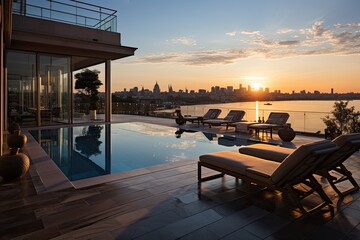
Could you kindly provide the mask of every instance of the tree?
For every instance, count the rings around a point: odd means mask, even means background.
[[[88,96],[90,105],[89,109],[92,110],[96,110],[98,107],[99,98],[98,96],[99,90],[98,92],[99,87],[104,84],[99,80],[99,76],[100,71],[96,70],[83,69],[80,73],[75,74],[75,80],[76,78],[75,87],[76,91],[77,89],[81,93]]]
[[[82,154],[88,158],[93,155],[95,156],[99,154],[101,154],[101,152],[99,148],[102,143],[100,140],[101,134],[103,127],[101,126],[93,125],[95,126],[90,125],[87,129],[85,127],[82,134],[83,135],[75,137],[75,148]]]
[[[330,136],[332,139],[342,134],[360,132],[360,112],[356,111],[354,106],[348,107],[349,101],[340,101],[335,101],[333,108],[335,108],[331,112],[332,116],[327,115],[326,117],[322,119],[326,126],[325,134]]]

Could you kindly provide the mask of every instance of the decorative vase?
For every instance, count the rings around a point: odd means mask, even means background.
[[[27,139],[26,135],[20,133],[20,130],[16,130],[14,134],[11,134],[7,136],[7,143],[9,148],[21,148],[26,144],[27,140]]]
[[[20,154],[8,154],[1,156],[0,157],[0,176],[4,178],[5,180],[9,181],[17,179],[22,177],[26,174],[29,169],[30,163],[29,157],[22,153],[18,153]]]
[[[291,128],[282,128],[278,130],[278,134],[281,140],[285,141],[286,142],[290,142],[294,139],[296,135],[295,131]]]

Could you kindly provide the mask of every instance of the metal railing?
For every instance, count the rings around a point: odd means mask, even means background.
[[[294,130],[299,132],[314,133],[323,133],[326,126],[321,119],[330,114],[329,112],[319,112],[305,111],[283,110],[276,110],[248,108],[220,108],[222,111],[220,117],[225,117],[227,113],[231,110],[242,110],[246,112],[244,120],[257,122],[260,120],[265,122],[271,112],[287,112],[290,116],[288,122]],[[211,107],[207,107],[199,106],[193,105],[195,106],[182,106],[181,111],[183,115],[202,115]]]
[[[271,112],[287,112],[290,116],[288,122],[295,131],[310,133],[320,133],[324,134],[324,130],[326,127],[322,120],[325,116],[329,115],[329,112],[315,112],[305,111],[283,110],[270,110],[266,109],[244,108],[239,109],[233,108],[219,108],[222,110],[220,118],[225,116],[231,110],[242,110],[246,112],[243,120],[251,121],[266,120]],[[180,108],[182,115],[203,116],[211,107],[197,106],[198,105],[185,106],[157,104],[131,103],[112,103],[112,114],[123,114],[138,115],[159,117],[172,118],[176,118],[175,110]],[[76,112],[88,114],[88,104],[82,104],[76,103],[74,111]],[[102,101],[98,110],[98,114],[104,113],[105,105]]]
[[[117,32],[117,21],[116,10],[111,9],[75,0],[64,0],[60,1],[52,0],[14,0],[13,7],[13,13],[19,15],[28,16],[55,21],[77,25],[91,28],[104,30],[113,32]]]

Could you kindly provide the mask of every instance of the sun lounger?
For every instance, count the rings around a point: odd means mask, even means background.
[[[281,128],[286,126],[286,123],[289,117],[289,115],[288,113],[276,112],[271,112],[268,118],[264,123],[253,124],[247,127],[250,129],[252,129],[256,131],[254,132],[258,135],[260,131],[270,131],[270,136],[272,139],[272,134],[273,130],[277,128]]]
[[[230,110],[228,114],[227,114],[225,118],[220,118],[204,120],[203,123],[204,125],[208,123],[209,127],[214,126],[226,125],[226,129],[228,129],[229,125],[238,122],[242,121],[243,116],[244,118],[245,112],[241,110]]]
[[[220,109],[210,109],[202,116],[182,116],[179,112],[178,114],[178,118],[176,119],[176,123],[180,125],[187,123],[185,122],[189,122],[193,123],[196,122],[199,124],[203,122],[203,120],[211,119],[215,119],[220,115],[221,111]]]
[[[227,151],[217,152],[200,156],[198,164],[198,173],[199,189],[201,190],[200,182],[220,177],[225,174],[230,175],[236,178],[275,190],[278,190],[286,194],[294,205],[299,208],[302,213],[305,214],[321,209],[328,205],[331,211],[333,209],[331,200],[330,200],[314,177],[313,174],[322,163],[327,156],[338,149],[337,145],[329,140],[303,145],[285,158],[281,163],[231,151]],[[303,205],[303,200],[316,191],[323,202],[312,208],[308,209]],[[206,177],[202,177],[201,168],[204,167],[220,172],[219,174]],[[295,188],[300,182],[311,188],[306,191]]]
[[[354,153],[359,150],[360,146],[360,133],[354,133],[352,134],[348,134],[342,135],[334,139],[333,141],[339,148],[337,151],[328,157],[322,166],[320,166],[316,173],[327,178],[330,184],[337,193],[342,197],[354,191],[359,190],[359,186],[356,181],[352,176],[352,173],[345,167],[343,163]],[[278,162],[282,162],[286,157],[295,151],[294,149],[290,149],[282,147],[264,144],[253,144],[255,145],[245,146],[238,149],[240,153],[262,158]],[[354,186],[349,189],[342,192],[336,187],[336,184],[347,180]],[[331,175],[332,170],[341,175],[340,177],[336,177],[335,174]]]

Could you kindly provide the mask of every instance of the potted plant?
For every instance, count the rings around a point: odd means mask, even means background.
[[[89,97],[89,111],[91,121],[96,119],[96,111],[98,108],[99,99],[98,95],[99,91],[98,92],[99,87],[104,84],[99,80],[99,75],[100,71],[96,70],[83,69],[80,73],[75,74],[75,78],[76,80],[75,85],[75,89],[79,91],[79,93],[85,95]]]

